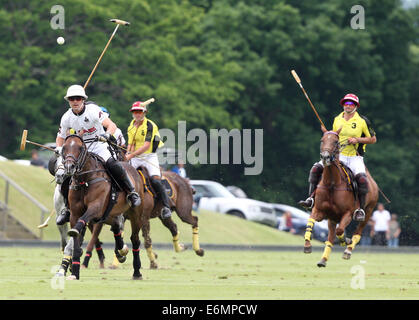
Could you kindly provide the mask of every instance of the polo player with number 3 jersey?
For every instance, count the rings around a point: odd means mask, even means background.
[[[360,107],[359,98],[353,94],[347,94],[340,100],[340,104],[343,108],[343,112],[334,118],[333,129],[335,132],[340,128],[342,128],[339,135],[339,142],[342,148],[339,155],[339,160],[352,170],[358,185],[359,208],[354,211],[353,219],[357,221],[365,221],[365,199],[369,189],[363,157],[366,149],[366,144],[376,144],[377,138],[369,120],[365,116],[361,116],[356,110]],[[313,165],[309,175],[309,197],[305,200],[298,203],[308,209],[313,208],[315,199],[315,190],[321,178],[323,170],[323,165],[321,160]]]
[[[72,129],[81,137],[86,144],[88,151],[97,154],[105,161],[105,165],[116,181],[127,194],[127,199],[132,207],[141,205],[141,200],[125,170],[119,162],[113,158],[108,148],[108,144],[106,143],[115,132],[117,128],[115,124],[99,106],[92,102],[86,102],[87,96],[83,87],[79,85],[73,85],[68,88],[65,98],[69,103],[70,107],[66,113],[62,116],[58,133],[56,139],[56,150],[60,153],[68,132]]]

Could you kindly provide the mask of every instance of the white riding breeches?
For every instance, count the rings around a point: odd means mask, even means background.
[[[161,172],[159,164],[158,157],[156,153],[150,153],[146,154],[143,154],[138,157],[135,157],[130,160],[130,164],[135,168],[137,168],[140,166],[146,167],[151,178],[153,176],[157,176],[161,177]]]
[[[366,173],[365,165],[362,156],[347,156],[340,154],[339,156],[339,160],[348,167],[350,168],[354,175],[355,176],[360,173]],[[323,167],[322,161],[320,160],[320,161],[316,163],[320,164]]]
[[[99,142],[92,142],[91,144],[87,144],[87,147],[88,151],[94,153],[98,155],[106,162],[112,156],[108,148],[108,144],[107,143]]]

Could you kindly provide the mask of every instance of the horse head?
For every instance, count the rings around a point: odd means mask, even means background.
[[[87,158],[87,149],[85,144],[81,137],[77,135],[70,135],[66,137],[66,138],[62,148],[62,156],[64,167],[64,174],[72,176],[83,168]]]
[[[328,131],[324,128],[322,128],[323,136],[321,140],[320,149],[320,158],[324,166],[330,166],[339,156],[340,146],[339,139],[339,135],[342,128],[340,128],[336,131]]]

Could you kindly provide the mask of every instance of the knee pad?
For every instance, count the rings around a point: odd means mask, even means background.
[[[317,163],[311,168],[309,176],[309,183],[316,184],[321,176],[323,171],[323,167],[319,164]]]
[[[356,175],[355,178],[358,184],[358,188],[360,193],[364,194],[368,193],[368,180],[366,174],[362,173],[360,173]]]

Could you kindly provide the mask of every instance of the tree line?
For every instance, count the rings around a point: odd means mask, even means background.
[[[0,18],[0,82],[0,149],[2,155],[12,158],[29,157],[29,151],[18,151],[23,128],[29,130],[29,140],[41,142],[54,141],[60,118],[68,107],[63,97],[68,86],[75,83],[84,84],[114,28],[109,19],[118,18],[132,22],[129,27],[119,29],[86,90],[89,98],[108,109],[114,122],[124,131],[130,122],[129,108],[134,101],[154,97],[157,101],[150,107],[149,116],[162,128],[177,130],[178,121],[187,121],[187,128],[201,128],[207,132],[213,128],[263,129],[263,173],[253,176],[243,176],[244,165],[187,165],[189,177],[216,180],[226,185],[236,184],[254,198],[270,202],[294,204],[306,196],[308,172],[312,164],[319,159],[320,125],[290,72],[295,69],[325,125],[330,129],[335,115],[341,112],[338,100],[351,91],[359,96],[361,105],[359,112],[369,118],[377,134],[378,144],[367,146],[365,163],[382,190],[392,200],[387,208],[399,215],[406,243],[419,242],[414,232],[419,233],[418,193],[419,126],[417,94],[419,65],[418,8],[404,9],[398,0],[366,0],[362,1],[326,0],[322,1],[274,0],[152,0],[91,1],[69,0],[60,2],[65,11],[65,28],[55,30],[50,27],[52,1],[1,1]],[[356,4],[365,8],[365,29],[351,29],[352,7]],[[63,36],[67,42],[61,46],[56,43],[57,36]]]

